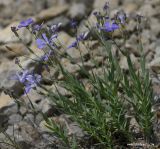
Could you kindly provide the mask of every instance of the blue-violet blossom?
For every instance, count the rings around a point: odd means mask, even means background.
[[[72,44],[68,46],[68,50],[70,48],[77,47],[79,42],[87,39],[88,33],[89,32],[83,32],[85,33],[81,33],[76,39],[77,40],[72,43],[70,43]]]
[[[98,24],[97,25],[100,30],[103,30],[107,32],[112,32],[120,28],[118,24],[113,21],[111,21],[113,22],[107,21],[105,22],[103,27],[99,27],[101,26]]]
[[[42,49],[48,45],[46,44],[50,45],[51,45],[51,44],[53,40],[53,39],[57,38],[58,35],[56,34],[52,35],[50,39],[47,37],[45,33],[43,33],[42,36],[43,39],[38,38],[36,41],[37,45],[39,49]]]
[[[25,27],[28,27],[29,25],[34,23],[33,19],[31,18],[28,19],[23,21],[22,20],[18,26],[18,29]]]
[[[41,79],[41,75],[31,73],[27,70],[26,70],[22,72],[21,73],[16,75],[15,78],[17,80],[22,83],[25,87],[25,93],[27,94],[30,90],[38,85],[39,82],[40,84]]]

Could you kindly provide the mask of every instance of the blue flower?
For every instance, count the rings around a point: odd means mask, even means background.
[[[25,93],[28,93],[31,89],[36,87],[40,82],[42,78],[41,75],[31,73],[27,70],[24,71],[16,75],[15,80],[17,80],[23,84],[25,88]]]
[[[37,31],[37,32],[41,30],[43,26],[43,24],[39,25],[40,24],[36,24],[32,26],[32,33],[34,33],[35,35],[36,31]]]
[[[26,76],[26,81],[31,84],[36,84],[40,82],[41,80],[41,76],[37,74],[30,74]]]
[[[78,37],[77,35],[76,41],[74,41],[70,46],[69,44],[68,49],[71,48],[77,47],[79,42],[87,39],[88,33],[89,32],[83,32],[85,33],[81,33]]]
[[[86,40],[89,33],[90,32],[83,32],[85,33],[81,33],[77,38],[78,41],[81,41]]]
[[[29,25],[34,23],[33,19],[31,18],[28,19],[23,21],[22,20],[18,26],[18,29],[25,27],[28,27]]]
[[[16,75],[15,79],[21,82],[22,83],[24,83],[26,80],[26,78],[29,73],[29,71],[27,70],[24,71]]]
[[[109,8],[109,2],[106,2],[103,8],[104,11],[107,11]]]
[[[47,46],[47,44],[51,45],[51,44],[56,37],[57,39],[58,35],[56,34],[52,35],[50,39],[47,37],[45,33],[43,33],[42,36],[43,39],[38,38],[36,41],[37,45],[39,49],[42,49]]]
[[[25,92],[26,94],[30,92],[31,89],[37,87],[37,86],[40,82],[41,80],[41,76],[37,74],[32,74],[31,76],[31,74],[26,77],[26,82],[24,83],[25,87]]]
[[[33,26],[33,30],[37,31],[41,30],[42,26],[42,24],[40,25],[37,24]]]
[[[53,33],[56,34],[59,30],[62,25],[62,23],[57,23],[59,24],[52,25],[51,28],[50,28]]]
[[[46,43],[43,39],[38,39],[36,40],[37,46],[39,49],[43,49],[47,44]]]
[[[78,22],[72,19],[70,23],[71,27],[75,29],[77,27],[78,23]]]
[[[48,61],[49,57],[53,54],[53,51],[51,49],[49,52],[42,56],[40,60],[43,61]]]
[[[106,21],[103,27],[98,26],[99,29],[104,30],[107,32],[112,32],[120,28],[118,24],[116,24],[113,20],[112,22],[108,21]]]
[[[78,46],[78,41],[77,40],[75,41],[70,45],[69,44],[68,49],[73,48]]]

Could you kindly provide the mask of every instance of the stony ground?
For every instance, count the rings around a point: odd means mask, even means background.
[[[11,78],[19,69],[14,63],[15,57],[20,57],[21,62],[24,67],[30,69],[36,67],[32,61],[23,57],[25,55],[30,55],[26,48],[17,39],[13,34],[10,29],[11,26],[15,25],[20,21],[30,17],[34,18],[36,22],[40,23],[44,21],[48,26],[61,22],[62,24],[62,28],[60,32],[60,37],[65,45],[69,45],[73,40],[73,34],[69,27],[70,18],[75,18],[79,21],[78,33],[87,30],[82,25],[87,17],[91,22],[95,22],[95,20],[92,16],[93,9],[98,9],[102,7],[106,1],[104,0],[0,0],[0,93],[0,129],[4,130],[8,134],[16,138],[23,149],[45,149],[56,148],[56,138],[49,133],[45,128],[42,116],[38,112],[34,114],[30,107],[27,97],[19,98],[27,104],[19,109],[13,99],[11,99],[9,95],[11,94],[15,97],[21,97],[22,93],[22,87],[17,82],[12,80]],[[147,64],[150,69],[152,74],[153,86],[155,96],[153,100],[155,105],[154,111],[158,112],[160,101],[160,82],[159,78],[160,66],[160,1],[158,0],[134,0],[110,0],[110,6],[112,9],[111,13],[112,15],[118,10],[122,9],[132,18],[138,13],[145,16],[144,27],[142,34],[142,41],[144,46],[144,50],[147,56]],[[73,123],[68,120],[67,116],[58,113],[55,107],[53,107],[47,99],[33,91],[28,94],[34,104],[38,109],[61,122],[67,121],[68,127],[71,132],[81,137],[85,134]],[[137,48],[137,38],[135,34],[136,24],[135,20],[131,19],[128,24],[129,35],[125,47],[130,50],[132,60],[136,63],[140,55],[140,52]],[[97,46],[96,43],[91,43],[92,47],[92,53],[95,58],[100,63],[105,59],[104,54],[101,48]],[[30,34],[23,29],[20,34],[27,45],[31,47],[40,54]],[[88,52],[85,48],[81,47],[83,56],[86,57],[85,64],[88,69],[92,69],[96,72],[101,72],[101,67],[96,70],[94,64],[87,58]],[[77,73],[79,69],[76,64],[71,63],[71,62],[64,58],[61,61],[66,68],[72,73]],[[80,61],[80,53],[75,49],[68,49],[67,53],[73,57],[78,64]],[[120,63],[122,68],[127,69],[126,60],[122,55],[120,58]],[[56,70],[51,70],[52,76],[58,79],[63,79]],[[46,86],[55,90],[54,86],[46,81]],[[158,140],[160,130],[156,126],[155,131]],[[12,48],[14,52],[11,52],[6,49],[6,45]],[[63,94],[67,94],[63,88],[59,87],[59,89]],[[7,149],[6,145],[0,144],[0,148]],[[6,137],[1,132],[0,136],[0,140]],[[115,33],[115,37],[119,38],[119,33]],[[160,123],[159,118],[156,123]],[[118,49],[113,48],[114,52]]]

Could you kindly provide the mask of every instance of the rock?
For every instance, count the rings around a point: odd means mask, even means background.
[[[68,14],[70,17],[71,18],[75,18],[79,19],[83,18],[86,14],[87,9],[86,8],[85,4],[83,3],[73,3],[70,8]]]
[[[96,75],[100,77],[104,77],[104,68],[100,67],[98,68],[94,68],[91,70],[89,70],[90,75],[91,74],[94,73]]]
[[[0,5],[6,5],[6,6],[12,3],[10,0],[7,0],[3,1],[5,0],[0,0]]]
[[[127,3],[123,5],[124,11],[126,14],[131,14],[135,12],[138,8],[138,5],[135,3]]]
[[[135,31],[135,30],[137,26],[137,22],[134,20],[130,20],[126,27],[127,32],[128,31],[132,31],[131,32]],[[133,34],[132,36],[134,36]]]
[[[158,57],[160,57],[160,40],[157,40],[156,46],[155,49],[155,55],[156,59]]]
[[[51,0],[45,0],[48,2],[46,2],[48,7],[53,6],[61,5],[65,5],[66,4],[71,2],[68,0],[53,0],[55,1]]]
[[[64,58],[61,60],[63,66],[68,72],[73,74],[74,73],[75,73],[80,69],[78,65],[76,64],[71,64],[71,63],[68,59]]]
[[[159,96],[160,96],[160,85],[158,83],[154,83],[152,86],[153,89],[153,93]]]
[[[41,11],[35,18],[37,23],[38,22],[44,22],[44,21],[52,19],[62,14],[63,13],[65,13],[68,9],[68,5],[63,5],[61,6],[54,6],[48,9]]]
[[[77,123],[71,122],[67,116],[66,115],[62,115],[58,117],[52,117],[49,119],[53,120],[53,121],[56,125],[61,126],[62,129],[67,129],[67,135],[70,136],[75,136],[80,138],[84,137],[84,133],[80,127],[79,127]],[[42,132],[52,132],[51,130],[46,127],[46,125],[47,125],[45,121],[42,121],[40,124],[40,128]]]
[[[50,132],[52,131],[45,126],[47,125],[46,120],[45,122],[44,120],[40,122],[39,126],[40,132]]]
[[[81,56],[84,57],[87,55],[88,55],[88,51],[85,45],[80,42],[79,45],[78,49],[76,48],[72,48],[66,49],[66,53],[74,60],[77,61],[81,61]],[[67,47],[69,47],[74,41],[75,43],[75,39],[71,39],[68,44]]]
[[[153,32],[150,31],[150,30],[145,30],[145,28],[141,34],[141,36],[142,37],[141,39],[143,46],[146,46],[145,48],[150,45],[150,41],[155,41],[156,39],[154,35]],[[145,52],[148,50],[144,49]],[[146,45],[148,45],[146,46]]]
[[[38,105],[38,106],[42,113],[43,112],[44,114],[48,113],[48,111],[52,108],[51,105],[51,104],[48,99],[47,100],[46,98],[42,100]]]
[[[97,8],[103,8],[105,4],[107,1],[105,0],[95,0],[94,5],[95,10]],[[109,5],[111,9],[117,8],[118,6],[119,0],[111,0],[113,1],[109,1]]]
[[[27,113],[24,118],[23,120],[28,123],[31,124],[35,122],[35,116],[33,114],[29,113]]]
[[[55,17],[57,18],[51,19],[51,20],[46,22],[47,25],[50,26],[55,25],[53,24],[63,23],[61,25],[61,29],[66,31],[67,33],[68,31],[68,25],[70,22],[70,20],[65,16],[61,16],[63,15],[59,16]]]
[[[13,98],[12,100],[10,96],[5,94],[2,92],[0,96],[0,110],[2,108],[10,105],[13,104],[14,100],[13,102]]]
[[[11,30],[12,25],[13,26],[16,26],[20,23],[18,22],[14,22],[12,23],[2,30],[0,32],[0,43],[3,44],[1,43],[5,44],[8,43],[19,42],[19,40],[14,34]],[[19,30],[18,33],[21,38],[25,44],[27,44],[31,42],[31,34],[25,29],[23,28]]]
[[[8,127],[8,130],[6,132],[9,134],[7,135],[13,136],[13,134],[14,132],[14,136],[15,140],[29,142],[30,144],[38,142],[39,138],[40,140],[40,134],[39,136],[38,130],[28,123],[24,121],[22,121],[14,125],[14,129],[12,125],[12,127]],[[15,129],[14,130],[14,131],[11,130]]]
[[[153,24],[151,26],[151,30],[152,34],[155,34],[153,35],[158,36],[160,34],[160,30],[159,23],[160,25],[160,20],[155,18],[151,18],[150,20],[150,24]]]
[[[1,55],[0,56],[3,54],[2,58],[7,57],[5,58],[13,59],[15,57],[22,56],[28,54],[29,52],[25,46],[23,44],[19,43],[8,43],[10,44],[6,44],[2,46],[0,46],[0,51]],[[8,46],[9,48],[10,49],[7,48]]]
[[[0,113],[0,130],[3,130],[7,128],[8,124],[7,125],[8,121],[8,116],[6,114]]]
[[[128,66],[127,59],[125,56],[122,56],[119,63],[121,68],[121,69],[128,70]],[[130,56],[132,62],[135,66],[137,69],[138,65],[138,61],[136,57],[132,54]]]
[[[58,36],[58,39],[64,47],[65,49],[66,47],[64,46],[68,45],[71,39],[71,35],[70,37],[67,33],[63,32],[60,32]]]
[[[22,120],[22,116],[18,114],[13,114],[9,116],[9,119],[8,124],[12,125],[18,123]]]
[[[18,107],[16,103],[14,101],[13,104],[9,104],[6,106],[0,109],[0,113],[3,113],[9,116],[13,114],[19,113],[18,112]]]
[[[0,88],[4,87],[5,88],[9,88],[13,87],[16,83],[17,82],[14,78],[13,80],[13,76],[15,76],[17,72],[18,68],[18,67],[13,61],[9,61],[4,59],[0,66]],[[15,87],[15,89],[19,87],[17,83],[17,87]],[[8,93],[12,90],[10,90],[6,92],[8,92]]]
[[[158,73],[159,75],[160,71],[160,57],[157,57],[157,58],[151,61],[148,65],[149,68],[156,73]]]
[[[150,4],[146,4],[142,5],[142,6],[139,11],[143,16],[150,17],[154,16],[157,12],[156,11]]]
[[[25,141],[17,141],[18,146],[22,149],[32,149],[30,148],[34,149],[32,148],[36,149],[35,146],[34,146],[31,144]]]
[[[84,133],[80,127],[79,127],[77,123],[71,123],[69,126],[69,130],[68,135],[70,136],[74,135],[79,138],[85,137],[84,136],[85,134]]]
[[[54,93],[57,93],[57,89],[58,91],[58,92],[64,96],[66,96],[70,95],[68,91],[64,88],[61,86],[57,84],[55,84],[48,88],[50,90]]]
[[[37,92],[38,91],[32,90],[28,93],[27,97],[25,94],[23,97],[24,102],[27,104],[29,105],[27,106],[31,106],[30,103],[31,100],[32,103],[35,107],[36,108],[40,110],[42,109],[39,107],[39,103],[43,100],[44,100],[44,97]],[[30,101],[29,100],[30,98]]]
[[[131,132],[132,130],[135,135],[138,134],[136,135],[140,134],[140,130],[141,132],[139,125],[134,117],[132,117],[130,121],[130,126]]]

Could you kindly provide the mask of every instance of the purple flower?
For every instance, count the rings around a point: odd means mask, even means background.
[[[25,93],[28,93],[31,89],[35,87],[39,84],[41,80],[41,76],[40,75],[31,73],[27,70],[24,71],[16,75],[14,79],[17,80],[23,84],[25,88]]]
[[[35,33],[37,32],[35,31],[40,31],[42,28],[43,24],[40,25],[38,24],[34,25],[32,27],[32,32]]]
[[[62,25],[62,23],[59,23],[51,26],[51,30],[54,34],[57,33]]]
[[[113,21],[112,22],[106,21],[103,27],[98,26],[99,29],[104,30],[108,32],[112,32],[118,29],[119,29],[119,25],[117,24]]]
[[[22,20],[18,26],[18,29],[25,27],[28,27],[29,25],[34,23],[33,19],[31,18],[28,19],[23,21]]]
[[[41,79],[42,79],[40,75],[36,74],[30,74],[26,76],[26,82],[24,83],[25,87],[25,91],[26,95],[32,88],[34,88],[40,83]]]
[[[26,80],[26,78],[29,73],[29,72],[30,71],[26,70],[22,72],[18,74],[17,74],[15,79],[21,82],[22,83],[24,83]]]
[[[37,24],[33,26],[33,29],[37,31],[38,31],[42,28],[42,24],[40,25]]]
[[[56,34],[52,35],[50,39],[47,37],[45,33],[43,33],[42,36],[43,39],[39,39],[39,37],[36,41],[37,45],[39,49],[42,49],[47,46],[47,44],[51,45],[51,44],[56,37],[57,39],[58,35]]]
[[[85,33],[81,33],[77,38],[78,41],[86,40],[89,33],[90,32],[83,32]]]
[[[78,46],[78,41],[77,40],[75,41],[70,45],[69,44],[68,49],[73,48]]]
[[[107,11],[109,8],[109,2],[106,2],[103,8],[104,11]]]
[[[87,36],[88,36],[88,32],[83,32],[85,33],[81,33],[76,39],[76,41],[74,41],[70,46],[69,44],[68,49],[70,48],[77,47],[79,42],[85,40],[86,40]]]
[[[71,27],[75,29],[77,27],[78,23],[78,22],[72,19],[70,23]]]
[[[53,51],[51,50],[40,58],[42,59],[40,60],[44,61],[48,61],[49,57],[53,54]]]
[[[41,76],[37,74],[30,74],[26,76],[27,83],[28,82],[31,84],[35,84],[40,82],[41,80]]]
[[[36,42],[39,49],[43,49],[47,44],[46,43],[43,39],[37,39]]]

